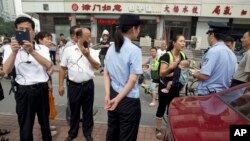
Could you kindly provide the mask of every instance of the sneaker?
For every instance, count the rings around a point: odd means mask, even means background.
[[[50,129],[51,130],[56,130],[56,126],[52,126],[51,124]]]
[[[52,137],[56,135],[57,135],[57,131],[51,131],[51,135]]]
[[[149,107],[154,107],[156,104],[153,102],[152,101],[149,105]]]
[[[162,140],[163,139],[161,130],[156,128],[156,137],[158,140]]]

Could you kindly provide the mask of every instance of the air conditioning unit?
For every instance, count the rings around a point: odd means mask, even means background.
[[[194,49],[200,49],[201,47],[201,42],[202,38],[197,36],[191,36],[191,47]]]

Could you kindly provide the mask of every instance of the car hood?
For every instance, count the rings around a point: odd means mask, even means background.
[[[171,128],[172,135],[176,141],[229,141],[229,134],[230,128],[228,127],[232,124],[249,124],[249,121],[241,116],[226,104],[216,95],[210,95],[208,96],[204,96],[182,97],[174,98],[169,107],[169,112],[168,119],[170,130]]]

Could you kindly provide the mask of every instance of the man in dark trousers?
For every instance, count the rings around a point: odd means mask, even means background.
[[[89,29],[85,28],[82,28],[76,31],[76,36],[78,40],[76,45],[69,47],[65,48],[64,53],[61,61],[59,73],[59,94],[63,97],[64,91],[63,84],[66,71],[67,69],[68,73],[68,96],[71,113],[70,120],[70,129],[68,133],[68,136],[65,141],[71,141],[77,136],[79,127],[80,115],[80,110],[82,107],[83,126],[82,124],[83,129],[83,133],[87,141],[94,141],[91,135],[93,128],[94,123],[93,122],[93,113],[94,91],[94,84],[93,80],[94,76],[94,69],[99,69],[101,65],[99,60],[98,55],[93,49],[89,48],[89,44],[91,39],[91,34]]]
[[[16,77],[15,80],[17,84],[17,91],[15,92],[16,108],[20,130],[20,141],[33,141],[33,134],[32,134],[34,122],[37,113],[38,120],[41,127],[42,139],[44,141],[52,141],[49,123],[49,112],[48,83],[49,76],[48,78],[47,72],[53,65],[51,62],[49,54],[49,50],[46,46],[34,44],[32,40],[35,35],[35,24],[30,18],[26,17],[18,17],[15,22],[15,29],[28,32],[30,39],[23,40],[20,42],[14,41],[16,40],[11,41],[11,47],[6,47],[4,52],[3,65],[3,69],[6,74],[9,74],[15,66]]]

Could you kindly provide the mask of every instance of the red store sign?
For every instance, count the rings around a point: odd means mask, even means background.
[[[113,19],[98,19],[97,22],[98,24],[105,25],[114,25],[118,24],[117,20]]]
[[[225,6],[224,8],[220,8],[223,6],[218,5],[216,6],[215,7],[212,12],[212,14],[217,15],[223,14],[224,15],[232,15],[232,8],[229,6]],[[241,16],[247,15],[247,13],[248,11],[244,9],[243,9],[239,11]]]
[[[122,5],[118,4],[113,5],[109,4],[80,4],[78,5],[77,3],[73,3],[71,6],[71,9],[74,11],[80,11],[78,10],[84,11],[88,11],[99,12],[103,11],[108,12],[106,11],[115,12],[121,12],[122,10]]]

